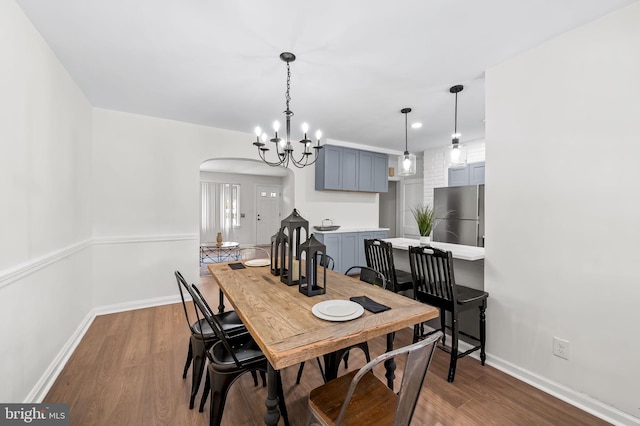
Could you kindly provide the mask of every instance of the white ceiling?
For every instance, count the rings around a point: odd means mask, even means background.
[[[292,65],[291,108],[294,112],[292,138],[300,139],[299,124],[307,120],[313,130],[320,127],[327,138],[404,151],[405,135],[402,107],[413,107],[409,122],[422,121],[421,130],[409,129],[409,150],[414,152],[449,143],[453,127],[454,99],[448,88],[457,83],[466,87],[459,95],[459,127],[462,142],[484,138],[484,70],[553,37],[634,2],[636,0],[327,0],[314,2],[301,0],[16,0],[94,106],[251,133],[256,125],[267,127],[282,116],[287,66],[278,58],[282,51],[291,51],[299,57]]]

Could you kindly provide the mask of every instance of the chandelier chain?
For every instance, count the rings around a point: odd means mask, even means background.
[[[289,62],[287,62],[287,82],[285,99],[286,101],[286,110],[289,111],[290,109],[289,104],[291,99],[290,94],[290,81],[291,77],[290,66]]]

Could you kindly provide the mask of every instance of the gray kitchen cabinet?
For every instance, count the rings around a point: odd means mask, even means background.
[[[364,240],[374,238],[383,239],[387,237],[387,231],[368,231],[364,232],[325,233],[314,233],[315,238],[326,246],[326,253],[333,258],[335,263],[334,268],[336,272],[343,273],[352,266],[366,266],[366,261],[364,251]],[[353,272],[358,274],[358,271]]]
[[[374,152],[361,151],[359,154],[359,161],[358,180],[359,184],[358,187],[360,191],[367,191],[374,192]]]
[[[319,151],[318,159],[315,165],[315,190],[332,190],[374,192],[388,192],[387,176],[388,172],[388,156],[384,154],[330,145],[325,145],[323,149]]]
[[[341,246],[339,268],[334,269],[340,273],[344,273],[350,267],[354,265],[358,258],[358,242],[359,238],[358,237],[359,233],[342,233],[340,242]]]
[[[388,192],[388,181],[389,159],[388,154],[374,153],[374,168],[373,177],[374,185],[373,192]]]
[[[315,186],[316,190],[321,190],[325,189],[330,190],[342,190],[342,171],[341,167],[342,161],[342,155],[343,149],[340,147],[325,145],[323,149],[320,150],[315,166]]]
[[[485,162],[477,162],[475,163],[471,163],[467,166],[469,166],[469,185],[479,185],[485,183]]]
[[[465,164],[465,167],[461,167],[451,168],[448,169],[448,186],[462,186],[469,185],[469,169]]]
[[[359,150],[344,148],[342,154],[342,160],[340,164],[342,179],[342,190],[349,191],[357,191],[359,184]]]
[[[448,171],[448,186],[456,186],[477,185],[485,183],[485,162],[477,162],[473,163],[469,163],[463,167],[449,168]]]
[[[340,270],[340,262],[339,262],[341,255],[341,234],[319,234],[317,233],[313,235],[315,238],[326,246],[326,254],[330,256],[334,259],[334,270]]]

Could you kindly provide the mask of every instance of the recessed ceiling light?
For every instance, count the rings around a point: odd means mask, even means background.
[[[421,128],[422,127],[422,123],[418,122],[414,122],[416,123],[412,123],[411,127],[415,129]]]

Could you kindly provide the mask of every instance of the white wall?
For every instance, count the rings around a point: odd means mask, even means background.
[[[200,196],[199,191],[199,167],[203,160],[219,158],[256,158],[252,135],[161,119],[94,108],[93,120],[94,228],[96,247],[93,275],[95,292],[93,302],[95,306],[111,305],[147,298],[160,300],[176,294],[173,270],[181,270],[187,280],[195,281],[199,273],[198,261]],[[294,170],[295,180],[284,185],[285,205],[292,201],[311,226],[321,223],[324,218],[332,218],[336,224],[344,226],[378,226],[377,194],[330,192],[319,192],[314,189],[314,167]]]
[[[640,280],[638,271],[640,231],[640,144],[638,139],[640,110],[640,2],[567,34],[486,71],[486,234],[485,289],[491,294],[487,313],[488,347],[492,362],[561,393],[572,393],[590,409],[601,409],[619,423],[640,423],[640,342],[637,337],[640,320]],[[570,340],[569,361],[551,355],[554,335]],[[598,400],[628,414],[602,408]]]
[[[48,368],[91,309],[91,248],[89,242],[91,235],[91,106],[15,3],[3,0],[0,4],[0,160],[0,355],[0,402],[19,402],[36,397],[30,393],[38,381],[53,373]]]

